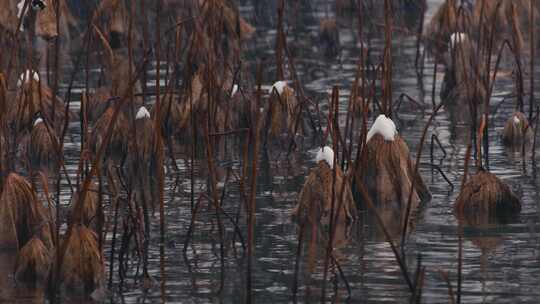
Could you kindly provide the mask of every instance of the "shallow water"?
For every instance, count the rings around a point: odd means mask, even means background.
[[[133,261],[122,291],[118,292],[119,282],[115,282],[111,302],[140,303],[177,303],[238,302],[245,298],[246,261],[238,237],[232,247],[233,227],[225,218],[226,259],[224,277],[220,277],[219,239],[213,212],[204,204],[197,218],[193,242],[184,258],[182,251],[191,218],[190,203],[189,157],[179,153],[177,163],[180,169],[180,186],[173,198],[171,192],[176,176],[169,168],[166,180],[166,214],[167,236],[164,255],[164,265],[160,265],[158,214],[153,219],[148,272],[156,281],[150,289],[142,291],[142,282],[134,277],[137,261]],[[540,292],[537,287],[540,283],[539,245],[537,232],[540,228],[540,214],[538,210],[539,186],[528,159],[525,173],[519,156],[510,157],[503,147],[499,135],[506,120],[513,111],[512,102],[502,104],[490,123],[490,169],[512,187],[523,201],[520,218],[514,223],[479,229],[465,228],[463,244],[463,273],[462,302],[467,303],[537,303]],[[277,161],[274,153],[261,153],[257,182],[255,249],[253,272],[254,303],[291,302],[297,240],[297,225],[291,220],[290,213],[309,170],[314,164],[314,149],[305,148],[287,159],[283,154]],[[443,108],[429,129],[428,138],[434,133],[439,137],[448,155],[443,159],[440,151],[436,150],[434,157],[455,187],[453,192],[441,175],[424,164],[430,162],[429,145],[427,140],[422,156],[420,170],[433,196],[432,200],[421,207],[416,217],[416,225],[407,240],[406,253],[411,272],[415,269],[417,254],[421,254],[422,264],[426,269],[422,300],[426,303],[449,303],[448,288],[440,273],[447,272],[455,291],[458,247],[457,221],[453,213],[453,204],[458,193],[463,170],[467,129],[456,129]],[[410,294],[388,243],[367,223],[356,230],[355,237],[339,250],[340,263],[352,291],[350,302],[355,303],[381,302],[404,303],[409,301]],[[324,1],[318,1],[313,12],[314,22],[301,29],[290,29],[289,40],[297,49],[296,67],[308,94],[324,106],[333,85],[340,86],[341,102],[340,112],[341,122],[345,120],[347,100],[359,53],[350,29],[341,29],[342,52],[340,60],[324,61],[316,47],[317,20],[327,15]],[[416,49],[416,37],[396,34],[394,38],[394,98],[405,92],[425,105],[425,113],[408,104],[402,106],[397,119],[400,134],[405,138],[414,157],[425,124],[430,116],[433,61],[426,57],[423,78],[419,81],[414,68]],[[274,27],[259,26],[249,53],[250,62],[255,62],[254,58],[272,55],[276,32]],[[305,273],[300,273],[299,301],[319,301],[322,278],[322,261],[307,285]],[[18,303],[39,302],[43,294],[14,287],[9,278],[0,284],[7,287],[0,294],[0,299]],[[75,174],[80,139],[74,124],[66,149],[68,170],[71,175]],[[226,186],[224,210],[234,216],[240,203],[238,184],[232,177]],[[241,167],[240,149],[219,162],[220,182],[225,182],[227,168],[238,172]],[[512,80],[500,78],[495,87],[492,105],[496,105],[513,90]],[[205,191],[207,184],[204,158],[196,162],[195,196]],[[378,62],[383,41],[374,35],[372,56]],[[441,0],[430,0],[426,21],[432,14]],[[342,300],[348,295],[341,280],[336,287]],[[248,17],[253,14],[253,8],[248,3],[240,10]],[[108,234],[105,255],[109,261],[111,234]],[[330,279],[326,287],[330,295],[334,295],[334,285]],[[11,273],[9,258],[6,265],[0,265],[4,273]],[[62,192],[66,204],[70,196],[66,186]],[[437,72],[438,88],[442,79],[442,67]],[[246,239],[246,227],[243,219],[240,227]],[[224,279],[224,289],[218,294],[220,279]],[[65,299],[66,302],[81,303],[82,299]],[[272,76],[274,71],[270,67],[265,73]],[[274,82],[268,75],[267,83]],[[437,89],[436,102],[440,102]]]

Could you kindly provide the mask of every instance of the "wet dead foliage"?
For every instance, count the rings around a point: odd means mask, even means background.
[[[131,63],[128,57],[117,52],[115,52],[110,64],[107,68],[107,80],[110,85],[110,95],[122,98],[128,91],[132,79],[135,79],[136,68],[132,61]],[[142,97],[135,97],[127,103],[125,103],[127,108],[131,109],[130,103],[133,102],[136,110],[142,105]],[[140,81],[137,80],[132,88],[132,92],[138,93],[142,92],[142,87]]]
[[[191,119],[193,114],[205,106],[207,98],[205,99],[203,95],[203,72],[200,68],[192,77],[187,85],[186,93],[182,95],[171,93],[166,93],[162,98],[160,108],[161,125],[162,133],[165,137],[172,136],[180,136],[185,134],[189,129],[192,122]],[[152,110],[152,117],[156,116],[156,110],[155,106]]]
[[[462,83],[461,85],[453,87],[443,99],[447,101],[445,107],[448,111],[454,129],[464,124],[469,125],[473,120],[473,111],[476,111],[477,126],[482,113],[484,113],[484,103],[487,92],[484,88],[481,81],[477,80],[469,83]],[[476,86],[472,85],[476,83]]]
[[[255,99],[253,93],[242,91],[241,93],[240,91],[231,96],[229,108],[229,119],[233,125],[239,128],[256,128],[256,112],[261,110],[256,108]]]
[[[85,192],[83,202],[81,221],[87,227],[95,227],[95,225],[97,220],[99,199],[99,192],[98,185],[94,182],[92,182],[89,187],[89,189]],[[80,192],[76,192],[72,197],[71,202],[71,206],[75,206],[79,199]]]
[[[484,61],[478,57],[477,47],[473,39],[469,36],[463,36],[456,39],[455,43],[449,48],[449,52],[445,54],[444,61],[446,65],[446,74],[451,73],[453,82],[448,81],[448,79],[444,79],[449,83],[455,83],[456,85],[460,85],[464,83],[470,82],[478,78],[480,74],[484,71]]]
[[[533,129],[530,127],[529,122],[525,115],[521,112],[515,112],[507,121],[503,130],[503,143],[508,146],[520,146],[524,143],[528,143],[532,140],[533,136]]]
[[[415,164],[411,158],[407,143],[397,134],[393,141],[385,141],[382,135],[376,133],[367,144],[367,160],[365,164],[366,168],[360,168],[355,174],[355,178],[354,183],[363,183],[367,190],[372,200],[379,212],[385,214],[389,217],[387,220],[403,223],[408,200],[410,194],[413,178],[416,178],[414,189],[412,189],[411,211],[416,210],[421,203],[429,200],[431,195],[420,174],[414,171]],[[360,194],[355,191],[355,197],[360,208],[367,209]]]
[[[473,40],[468,36],[466,36],[456,42],[451,49],[451,51],[444,56],[446,64],[444,77],[441,85],[440,96],[450,113],[452,120],[461,123],[470,123],[472,118],[471,114],[475,108],[480,114],[488,92],[488,89],[483,78],[485,73],[484,62],[478,55],[477,49]]]
[[[200,9],[202,19],[211,18],[217,19],[222,25],[222,31],[232,36],[228,38],[238,40],[243,40],[251,38],[255,31],[255,28],[238,13],[238,8],[233,6],[231,2],[223,0],[211,1],[211,2],[203,0],[191,0],[192,4],[197,5]]]
[[[14,1],[4,1],[1,6],[0,13],[0,24],[4,30],[8,30],[12,32],[13,33],[17,32],[17,25],[16,20],[18,19],[17,12],[17,3]]]
[[[36,14],[35,27],[36,35],[43,37],[46,39],[57,37],[59,33],[56,20],[57,22],[56,9],[55,10],[56,3],[60,0],[52,0],[50,4],[45,6],[43,10],[38,10]]]
[[[8,108],[7,118],[10,123],[16,123],[18,130],[31,129],[33,121],[38,112],[49,121],[55,121],[56,130],[59,131],[63,125],[65,116],[65,105],[62,100],[57,97],[53,97],[51,88],[33,79],[26,81],[18,91],[16,95],[9,96],[13,105]],[[76,116],[68,110],[68,119],[72,119]],[[56,104],[54,101],[56,98]]]
[[[105,274],[104,271],[104,266],[101,253],[98,246],[97,235],[90,229],[81,224],[74,224],[71,236],[67,241],[66,251],[61,266],[60,280],[68,288],[78,289],[83,288],[86,292],[91,292],[97,288],[103,283]]]
[[[112,103],[112,96],[109,88],[105,87],[100,87],[93,93],[86,93],[82,95],[81,99],[81,103],[84,103],[87,121],[95,123],[98,120]]]
[[[216,133],[229,131],[244,127],[251,121],[251,113],[250,101],[243,98],[240,93],[236,93],[232,98],[229,92],[233,85],[233,75],[229,72],[220,73],[220,76],[214,75],[208,76],[205,66],[202,66],[193,76],[187,85],[188,90],[182,95],[167,93],[162,96],[160,110],[161,124],[162,134],[165,138],[171,136],[183,139],[191,137],[194,131],[200,136],[204,136],[203,131],[207,122],[204,117],[209,116],[209,129],[210,133]],[[215,89],[211,91],[211,96],[208,95],[207,83],[213,83]],[[152,118],[156,113],[155,106],[152,110]]]
[[[25,244],[17,254],[15,266],[15,276],[18,281],[29,283],[36,283],[40,284],[46,281],[52,261],[52,257],[50,249],[38,237],[34,237]]]
[[[89,94],[85,97],[88,104],[87,113],[88,117],[95,119],[108,107],[116,102],[123,102],[122,111],[127,118],[132,118],[133,111],[143,105],[142,96],[137,95],[142,92],[142,86],[139,79],[135,79],[137,68],[125,49],[120,47],[121,42],[117,41],[115,47],[96,26],[95,28],[96,39],[101,42],[104,50],[103,63],[102,67],[104,68],[105,84],[97,89],[94,94]],[[111,1],[105,1],[100,4],[109,3],[116,9],[116,5],[122,6],[123,0],[115,0]],[[118,33],[113,36],[119,39]],[[127,98],[126,102],[124,102],[124,98]],[[92,107],[95,104],[96,108]]]
[[[141,162],[147,164],[151,161],[152,158],[155,154],[157,149],[156,144],[156,134],[154,126],[154,121],[149,117],[134,120],[134,125],[136,137],[128,143],[128,154],[131,159],[135,162]]]
[[[458,6],[455,0],[447,0],[441,5],[440,5],[435,14],[429,22],[424,32],[423,37],[424,42],[427,52],[433,56],[439,61],[443,60],[444,54],[447,53],[449,47],[451,35],[456,32],[467,32],[468,29],[471,23],[471,17],[465,9],[458,13]]]
[[[95,154],[104,142],[109,126],[113,128],[111,138],[106,147],[104,155],[104,160],[110,160],[116,163],[120,163],[125,157],[127,152],[129,123],[121,111],[112,125],[111,124],[113,118],[114,110],[113,108],[108,108],[98,120],[95,125],[91,137],[91,148]]]
[[[183,131],[188,127],[190,120],[191,104],[188,100],[184,102],[179,94],[171,94],[169,93],[162,96],[160,109],[161,121],[161,131],[164,136],[180,137]],[[151,111],[153,117],[156,115],[156,109],[154,106]]]
[[[456,200],[454,207],[457,216],[461,219],[465,219],[470,224],[476,224],[487,223],[492,220],[504,220],[513,216],[519,213],[521,209],[521,202],[506,184],[493,174],[484,170],[480,170],[477,174],[469,178],[462,188],[460,193]]]
[[[232,65],[234,61],[239,59],[243,42],[253,36],[255,28],[240,16],[237,6],[230,1],[220,0],[215,1],[195,0],[170,0],[164,2],[164,11],[170,13],[172,18],[179,22],[184,23],[180,35],[185,45],[189,45],[190,51],[188,55],[189,61],[193,66],[207,64],[212,60],[214,66],[219,65],[221,69]],[[185,22],[186,18],[190,21]]]
[[[105,72],[107,85],[97,89],[95,94],[89,94],[88,100],[90,108],[88,109],[91,118],[95,119],[109,107],[114,104],[123,101],[123,97],[128,99],[123,103],[121,110],[126,118],[131,119],[134,113],[139,107],[143,105],[143,100],[141,96],[135,95],[142,92],[142,86],[139,80],[136,80],[134,84],[131,84],[135,76],[136,68],[133,62],[129,61],[128,57],[122,54],[118,51],[114,52],[110,50],[108,59],[105,65],[106,73]],[[131,95],[125,95],[130,92],[134,93]]]
[[[130,141],[128,147],[127,165],[129,174],[128,177],[129,183],[132,185],[136,195],[144,195],[144,201],[150,203],[154,208],[158,195],[158,152],[157,143],[156,132],[154,126],[154,121],[149,117],[139,119],[135,120],[134,124],[136,135],[135,140]]]
[[[484,0],[480,0],[475,2],[474,11],[474,18],[476,27],[486,34],[491,32],[491,28],[495,25],[494,30],[496,41],[501,42],[505,40],[510,41],[514,48],[518,50],[522,50],[524,45],[524,35],[528,35],[530,19],[530,0],[504,0],[498,1]],[[536,8],[533,7],[536,18],[539,16]],[[483,13],[483,19],[481,17]]]
[[[330,239],[329,230],[330,219],[332,212],[332,195],[334,192],[334,207],[338,216],[337,221],[334,225],[335,232],[332,243],[332,248],[339,248],[344,246],[349,242],[354,225],[357,218],[357,211],[351,191],[350,186],[346,181],[343,173],[340,168],[336,168],[336,175],[335,184],[333,177],[334,172],[324,160],[318,163],[316,167],[312,169],[299,195],[297,205],[292,212],[292,216],[298,221],[300,228],[305,230],[307,251],[307,273],[314,273],[317,259],[322,254],[321,249],[326,248]],[[343,199],[340,206],[340,197],[343,188]],[[339,255],[339,250],[335,250],[333,254]]]
[[[524,36],[528,34],[530,26],[530,0],[503,0],[499,1],[485,0],[475,1],[472,8],[467,5],[460,7],[460,2],[455,0],[446,0],[438,9],[426,28],[424,39],[427,51],[438,59],[447,51],[451,33],[464,32],[468,34],[476,40],[480,36],[486,43],[490,39],[492,28],[494,31],[494,44],[497,48],[504,40],[508,40],[516,51],[522,50],[524,46]],[[536,19],[538,19],[538,8],[534,7]]]
[[[22,248],[35,234],[40,234],[46,244],[51,244],[50,236],[47,232],[48,223],[45,209],[39,201],[35,192],[28,181],[23,177],[15,173],[10,173],[6,179],[0,199],[0,217],[2,221],[0,232],[0,243],[1,247],[10,248]]]
[[[124,0],[104,0],[99,3],[96,14],[100,16],[103,21],[106,32],[113,48],[121,47],[127,40],[129,28],[129,14]],[[135,27],[132,31],[135,41],[139,41],[141,37],[140,33]]]
[[[199,6],[203,8],[203,15],[210,17],[216,17],[220,18],[223,25],[223,31],[230,34],[234,33],[237,34],[236,39],[239,40],[243,40],[251,38],[255,31],[255,28],[242,17],[239,15],[237,8],[233,7],[229,1],[221,0],[210,2],[203,0],[198,0]]]
[[[55,8],[57,0],[52,0],[44,9],[35,11],[34,24],[24,26],[34,26],[35,34],[46,39],[52,38],[58,36],[58,30],[56,20],[56,12]],[[18,6],[20,1],[10,0],[12,1],[3,1],[0,5],[0,26],[5,30],[13,34],[18,31],[17,26],[19,23],[19,11]],[[29,4],[29,6],[26,13],[27,15],[33,10]],[[63,0],[59,3],[65,2]]]
[[[297,119],[301,118],[300,112],[301,108],[298,100],[293,89],[285,85],[281,94],[274,90],[271,94],[269,102],[270,106],[269,133],[270,137],[278,137],[283,134],[295,135],[295,129],[297,125]],[[302,134],[303,123],[299,123],[296,132]]]
[[[51,128],[47,129],[45,122],[41,122],[34,126],[33,126],[27,145],[26,152],[30,167],[33,171],[54,172],[58,170],[58,166],[62,156],[62,153],[57,153],[56,148],[59,144],[58,138],[55,131]]]
[[[312,225],[329,224],[332,205],[332,192],[334,195],[334,206],[338,209],[341,192],[343,188],[343,199],[339,213],[339,220],[338,225],[345,225],[353,221],[357,216],[357,212],[350,186],[346,181],[343,173],[340,168],[336,168],[336,178],[334,184],[333,177],[333,171],[325,161],[320,161],[315,168],[312,169],[300,193],[297,205],[291,214],[301,222],[306,222]]]
[[[192,13],[196,16],[200,16],[204,20],[210,20],[207,18],[213,18],[222,23],[224,27],[223,30],[234,34],[239,32],[240,36],[238,37],[229,37],[232,39],[238,38],[243,39],[248,39],[255,33],[255,28],[238,13],[238,9],[231,1],[223,0],[212,1],[198,0],[168,0],[163,1],[164,7],[164,11],[177,15],[174,17],[185,17],[184,14]]]

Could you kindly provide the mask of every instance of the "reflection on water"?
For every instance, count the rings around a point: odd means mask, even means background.
[[[220,267],[219,239],[213,211],[203,203],[196,219],[193,240],[184,257],[182,251],[191,219],[191,188],[189,158],[178,149],[177,162],[180,172],[168,171],[166,181],[167,192],[166,205],[167,236],[163,272],[159,260],[159,222],[157,216],[153,219],[148,273],[157,281],[143,292],[144,282],[136,278],[138,261],[129,261],[122,292],[118,293],[119,281],[112,290],[114,302],[136,303],[165,301],[179,303],[234,302],[245,298],[246,261],[242,243],[230,222],[225,222],[225,247],[226,259],[223,290],[219,295]],[[511,186],[523,202],[521,215],[516,223],[475,228],[463,226],[463,303],[470,303],[537,303],[540,292],[537,287],[540,282],[539,243],[537,235],[540,225],[538,182],[530,170],[523,172],[521,157],[505,150],[499,135],[507,118],[513,111],[512,103],[502,103],[490,126],[490,170]],[[294,276],[298,230],[290,215],[298,194],[310,169],[314,164],[315,147],[306,144],[302,150],[289,156],[283,153],[262,152],[258,177],[253,280],[255,303],[290,302]],[[453,192],[441,175],[427,166],[421,166],[420,170],[434,197],[418,211],[406,245],[406,263],[414,270],[418,252],[422,254],[422,265],[427,267],[422,300],[427,303],[449,303],[448,290],[438,271],[449,271],[451,283],[456,283],[458,240],[458,223],[453,213],[453,206],[461,182],[468,129],[452,123],[452,117],[443,108],[429,130],[438,136],[447,153],[446,158],[437,148],[434,157],[456,188]],[[333,85],[340,85],[340,121],[344,123],[351,84],[354,78],[360,48],[356,34],[349,26],[340,28],[341,51],[338,59],[326,61],[317,43],[318,20],[327,15],[325,5],[312,5],[309,16],[302,15],[302,26],[292,28],[289,37],[296,61],[296,68],[307,91],[327,111],[328,95]],[[390,247],[371,220],[366,220],[354,229],[354,237],[339,247],[338,260],[352,291],[351,302],[408,302],[410,295]],[[416,37],[396,34],[394,38],[394,98],[404,92],[426,105],[425,113],[409,103],[403,103],[396,120],[400,134],[406,139],[414,158],[423,128],[430,114],[433,62],[426,58],[423,78],[418,78],[414,69],[416,46]],[[12,275],[13,255],[1,252],[0,267],[4,275],[0,277],[0,301],[23,303],[42,303],[43,293],[14,284]],[[322,283],[323,260],[318,259],[311,275],[305,274],[307,259],[303,258],[300,267],[299,300],[319,300]],[[256,58],[272,56],[276,31],[260,20],[254,42],[247,47],[251,63]],[[227,181],[223,209],[232,217],[243,210],[238,180],[231,176]],[[75,124],[65,146],[68,173],[75,175],[80,138]],[[228,170],[240,172],[241,153],[230,153],[218,163],[220,182],[225,183]],[[331,269],[327,289],[345,299],[348,291],[335,269]],[[508,77],[496,83],[492,105],[499,104],[504,96],[513,90],[512,82]],[[205,160],[196,163],[195,193],[204,192],[207,186]],[[377,63],[381,56],[382,40],[375,32],[371,38],[371,59]],[[252,6],[250,1],[240,1],[245,3],[240,10],[248,17],[261,8]],[[272,83],[275,71],[270,64],[266,71],[266,83]],[[441,0],[430,0],[427,21]],[[105,249],[108,264],[110,252],[111,236],[109,232]],[[428,145],[422,156],[422,163],[428,163],[430,158]],[[178,173],[180,182],[173,196],[172,190]],[[436,75],[438,88],[442,77],[442,67]],[[69,191],[66,186],[63,191],[65,201],[69,200]],[[66,299],[72,303],[83,303],[82,299]],[[245,220],[240,220],[240,229],[245,232]]]

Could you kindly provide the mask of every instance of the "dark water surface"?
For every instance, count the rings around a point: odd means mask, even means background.
[[[191,217],[189,156],[179,154],[177,161],[180,171],[180,186],[172,199],[171,192],[176,176],[169,168],[166,180],[166,205],[167,241],[165,245],[164,265],[160,265],[158,215],[154,218],[149,260],[150,273],[156,282],[148,291],[142,291],[142,282],[132,276],[125,279],[123,293],[118,293],[116,281],[113,302],[138,303],[237,303],[245,299],[246,260],[238,238],[232,246],[233,227],[226,219],[226,262],[223,291],[218,294],[220,275],[219,239],[213,211],[204,204],[197,219],[193,242],[187,252],[187,262],[182,252]],[[523,172],[521,157],[511,155],[503,148],[500,134],[504,124],[513,111],[512,101],[503,104],[492,118],[490,128],[490,169],[513,188],[523,201],[522,212],[517,222],[505,225],[495,225],[481,229],[465,228],[463,246],[463,303],[538,303],[540,296],[539,238],[540,224],[538,180],[533,176],[529,159]],[[315,148],[302,150],[289,158],[262,153],[257,184],[255,247],[253,278],[255,303],[291,302],[298,228],[289,215],[310,168],[314,166]],[[457,221],[452,211],[462,176],[468,129],[458,128],[450,121],[448,113],[442,108],[427,135],[436,134],[447,152],[446,159],[438,149],[434,157],[456,188],[453,192],[443,178],[428,165],[421,165],[420,170],[433,195],[432,200],[421,208],[416,217],[416,225],[408,238],[406,250],[408,262],[414,270],[417,253],[421,254],[426,273],[423,291],[423,303],[449,303],[448,288],[440,273],[446,271],[455,291],[458,247]],[[389,245],[382,237],[367,224],[359,228],[355,237],[339,250],[340,263],[352,290],[351,303],[385,302],[392,303],[408,303],[410,294]],[[324,61],[317,46],[318,19],[325,17],[328,9],[320,0],[313,7],[313,22],[289,35],[290,44],[297,48],[296,65],[307,92],[323,105],[328,103],[328,94],[334,84],[340,86],[341,99],[340,120],[345,121],[347,97],[354,77],[359,50],[350,28],[341,28],[341,60]],[[403,104],[396,120],[400,133],[406,140],[414,157],[422,130],[429,117],[432,102],[431,97],[433,61],[426,58],[423,79],[418,79],[414,67],[416,52],[416,37],[396,34],[394,44],[394,98],[405,92],[426,105],[425,114],[410,104]],[[258,26],[250,59],[273,55],[276,31],[274,27]],[[3,278],[2,286],[10,286],[2,291],[0,300],[19,303],[42,302],[42,293],[14,287],[9,278]],[[309,299],[305,273],[300,274],[299,301],[319,301],[322,272],[322,261],[311,278]],[[226,188],[224,208],[228,214],[235,215],[240,201],[238,183],[231,177]],[[74,125],[66,147],[70,174],[75,174],[80,138]],[[240,173],[240,147],[220,161],[220,182],[224,182],[227,168]],[[500,79],[495,87],[491,105],[497,105],[504,96],[513,93],[512,79]],[[196,165],[195,193],[203,193],[207,187],[205,160],[201,158]],[[372,56],[378,64],[383,41],[374,35]],[[430,0],[426,21],[442,1]],[[421,163],[430,163],[429,145],[425,145]],[[341,280],[336,287],[342,300],[348,295]],[[253,7],[246,3],[240,11],[248,17],[253,14]],[[1,266],[3,273],[11,273],[13,260]],[[109,260],[111,235],[109,234],[104,256]],[[329,280],[326,287],[333,296],[334,284]],[[129,272],[135,275],[137,262],[133,261]],[[438,88],[443,75],[440,67],[437,74]],[[83,299],[64,299],[71,303],[84,303]],[[245,237],[246,227],[243,219],[240,225]],[[65,204],[69,198],[69,190],[64,190]]]

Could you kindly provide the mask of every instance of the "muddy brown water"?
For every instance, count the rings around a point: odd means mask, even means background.
[[[177,161],[180,171],[180,182],[177,194],[172,199],[171,191],[176,175],[169,169],[167,174],[166,221],[167,225],[164,264],[160,266],[159,235],[159,221],[157,215],[152,220],[152,237],[149,256],[149,271],[155,282],[151,288],[143,291],[141,280],[136,277],[137,259],[130,260],[128,275],[120,292],[117,278],[108,301],[118,303],[237,303],[246,297],[246,260],[238,238],[232,244],[233,228],[226,220],[226,258],[223,290],[217,294],[221,278],[219,242],[213,211],[203,207],[197,219],[193,242],[184,258],[182,251],[191,217],[190,200],[189,158],[179,153]],[[514,109],[511,101],[503,104],[492,118],[490,129],[490,169],[513,188],[524,203],[520,216],[515,222],[504,225],[493,225],[481,229],[465,228],[463,244],[463,276],[462,303],[538,303],[540,278],[540,241],[539,184],[528,158],[524,172],[520,155],[512,155],[504,149],[500,136],[504,123]],[[257,180],[257,198],[253,279],[253,298],[255,303],[278,303],[291,302],[298,228],[289,215],[309,170],[314,164],[315,147],[305,147],[287,159],[281,155],[277,160],[275,153],[261,153],[259,173]],[[428,165],[421,165],[420,170],[434,197],[417,212],[415,226],[407,240],[406,252],[408,265],[414,269],[418,252],[426,271],[422,300],[426,303],[449,303],[448,289],[439,272],[448,272],[455,291],[458,247],[457,221],[453,213],[453,204],[458,192],[463,169],[467,129],[456,125],[450,121],[448,112],[443,109],[437,116],[427,136],[436,133],[447,153],[446,158],[437,148],[434,157],[455,187],[454,192],[441,176]],[[391,303],[408,303],[410,294],[388,243],[367,223],[357,229],[355,237],[339,250],[340,263],[352,291],[350,303],[386,302]],[[289,38],[298,50],[296,65],[307,92],[322,104],[327,104],[332,85],[340,86],[341,99],[340,116],[344,120],[349,89],[353,80],[358,56],[358,47],[350,29],[341,29],[341,60],[323,60],[316,43],[317,20],[327,15],[324,1],[317,1],[312,13],[313,20]],[[403,104],[396,120],[400,133],[406,140],[412,153],[416,154],[422,130],[430,115],[433,61],[425,59],[424,77],[419,80],[414,69],[416,37],[397,34],[394,41],[394,98],[404,92],[426,105],[425,114],[410,104]],[[44,301],[43,291],[16,285],[12,279],[13,256],[1,253],[0,301],[8,303],[40,303]],[[258,26],[249,55],[251,59],[272,55],[276,31],[272,26]],[[298,300],[319,302],[323,262],[319,262],[309,282],[304,272],[300,274]],[[75,175],[80,139],[77,126],[73,125],[65,148],[69,173]],[[227,183],[224,205],[225,212],[234,215],[240,202],[238,182]],[[235,148],[219,161],[222,183],[227,169],[238,171],[241,166],[240,149]],[[511,79],[502,77],[496,84],[491,104],[495,106],[514,91]],[[195,193],[205,192],[207,185],[203,158],[196,161]],[[326,287],[332,297],[337,289],[340,299],[345,300],[347,293],[342,280],[336,286],[329,280]],[[372,58],[379,58],[383,40],[374,37]],[[430,0],[426,21],[442,1]],[[67,297],[63,299],[66,303],[86,303],[89,299]],[[248,17],[253,14],[253,7],[246,3],[240,11]],[[422,156],[422,164],[431,162],[427,143]],[[112,234],[108,234],[105,253],[108,264]],[[70,199],[67,186],[62,189],[64,204]],[[438,88],[443,75],[440,67],[436,75]],[[241,230],[246,233],[245,221],[241,221]],[[440,102],[437,89],[436,102]]]

